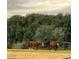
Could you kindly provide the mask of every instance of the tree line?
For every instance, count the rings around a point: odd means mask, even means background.
[[[62,41],[71,42],[71,15],[69,14],[64,14],[66,15],[60,14],[54,15],[50,15],[36,14],[28,14],[30,15],[23,16],[19,15],[15,15],[7,19],[7,48],[25,48],[28,44],[29,41],[34,40],[41,40],[43,42],[47,42],[51,39],[54,38],[58,41]]]

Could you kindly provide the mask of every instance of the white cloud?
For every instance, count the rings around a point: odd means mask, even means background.
[[[70,8],[71,10],[70,6],[71,8],[70,4],[70,0],[8,0],[8,17],[16,14],[23,15],[31,13],[40,13],[47,14],[45,13],[49,14],[52,13],[50,14],[61,13],[59,12],[64,13],[70,13]]]

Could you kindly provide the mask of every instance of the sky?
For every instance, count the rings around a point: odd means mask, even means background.
[[[6,16],[10,17],[14,15],[23,15],[23,16],[28,14],[35,13],[48,14],[53,14],[51,15],[55,14],[60,13],[66,14],[64,13],[71,13],[71,1],[69,0],[7,0],[7,7],[8,15]]]

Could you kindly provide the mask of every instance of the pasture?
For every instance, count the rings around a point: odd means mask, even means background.
[[[60,50],[62,51],[56,50],[58,51],[50,50],[40,50],[26,49],[8,49],[7,54],[7,58],[10,59],[62,59],[62,58],[71,56],[71,52],[67,50],[62,50],[64,51]]]

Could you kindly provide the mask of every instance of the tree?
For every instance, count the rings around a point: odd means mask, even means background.
[[[31,14],[24,16],[24,17],[19,15],[15,15],[9,18],[8,17],[7,24],[7,38],[8,48],[11,48],[15,43],[15,47],[17,43],[22,44],[23,42],[25,46],[25,42],[26,43],[32,40],[40,40],[44,42],[49,42],[51,38],[52,40],[54,36],[55,37],[57,41],[62,41],[62,39],[63,39],[68,42],[72,41],[71,40],[71,17],[70,19],[71,15],[69,14],[65,15],[61,14],[55,15],[50,15],[36,14]]]

